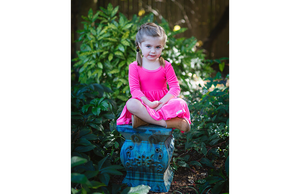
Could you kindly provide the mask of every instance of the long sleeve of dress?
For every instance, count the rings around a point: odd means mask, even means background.
[[[139,98],[139,99],[144,96],[145,96],[141,90],[140,89],[140,84],[138,72],[136,68],[138,67],[133,64],[130,64],[129,67],[129,85],[131,94],[133,98]]]
[[[171,64],[167,65],[166,66],[166,77],[169,87],[169,91],[167,92],[171,94],[175,97],[177,97],[178,96],[180,92],[180,88],[179,83],[173,68]]]

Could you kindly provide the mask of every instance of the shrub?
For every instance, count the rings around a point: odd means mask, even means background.
[[[109,95],[112,91],[104,85],[98,84],[78,84],[71,87],[71,158],[71,171],[72,193],[89,193],[98,191],[108,193],[114,188],[115,189],[120,190],[122,186],[113,186],[110,182],[110,175],[124,175],[118,170],[124,170],[123,166],[120,165],[119,150],[123,140],[121,136],[115,129],[115,115],[112,111],[113,106],[115,106],[115,102],[109,98]]]
[[[101,83],[113,90],[113,97],[116,101],[118,105],[128,100],[130,94],[127,76],[128,76],[128,65],[136,60],[135,39],[138,27],[142,24],[148,22],[155,22],[152,13],[141,18],[134,15],[132,20],[127,20],[125,16],[121,13],[117,17],[118,7],[113,8],[110,3],[106,9],[102,8],[93,15],[92,9],[89,10],[87,17],[83,16],[84,22],[84,29],[77,31],[81,35],[77,41],[82,41],[80,49],[77,53],[78,57],[72,60],[77,62],[73,65],[79,74],[79,83]],[[205,55],[200,51],[194,50],[197,40],[193,37],[188,39],[184,38],[175,39],[175,35],[184,32],[186,28],[174,32],[170,30],[169,25],[162,17],[162,23],[160,24],[166,31],[168,38],[167,46],[161,55],[168,61],[172,62],[173,66],[182,87],[182,91],[189,91],[188,79],[195,73],[202,72],[198,74],[207,76],[212,70],[207,64],[203,63]]]
[[[201,192],[208,188],[214,193],[219,193],[222,189],[228,192],[229,174],[229,88],[226,84],[226,80],[222,79],[219,71],[216,76],[216,77],[207,79],[208,83],[203,87],[201,89],[192,91],[189,97],[189,108],[191,115],[192,122],[191,131],[186,134],[182,134],[176,131],[174,135],[177,141],[177,148],[184,144],[184,148],[179,151],[183,153],[178,157],[173,158],[173,164],[175,170],[179,167],[185,167],[189,168],[192,165],[208,168],[208,177],[204,180],[200,180],[198,185]],[[193,152],[199,156],[196,160],[188,154]],[[221,163],[221,166],[217,168],[215,163]]]

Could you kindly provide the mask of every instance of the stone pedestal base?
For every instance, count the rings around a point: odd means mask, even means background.
[[[117,130],[124,136],[126,140],[122,146],[120,155],[121,161],[125,168],[127,172],[126,176],[122,182],[130,186],[134,187],[140,185],[147,185],[151,187],[150,191],[159,192],[168,192],[173,178],[173,173],[169,165],[173,154],[174,148],[174,139],[172,133],[172,129],[167,129],[159,126],[153,125],[147,126],[143,126],[136,129],[129,125],[117,125]]]

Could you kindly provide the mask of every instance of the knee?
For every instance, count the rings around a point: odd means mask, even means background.
[[[134,114],[139,111],[140,105],[140,101],[136,99],[129,99],[126,104],[127,108],[129,111],[130,112],[133,114]]]

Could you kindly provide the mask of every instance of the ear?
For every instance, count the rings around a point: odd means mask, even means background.
[[[141,48],[141,43],[138,43],[139,48]]]

